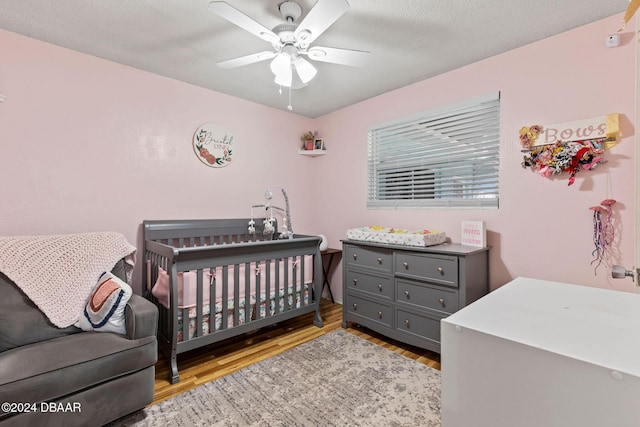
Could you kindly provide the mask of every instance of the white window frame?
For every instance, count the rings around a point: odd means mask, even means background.
[[[499,203],[500,93],[496,92],[427,111],[397,120],[374,125],[368,129],[368,180],[367,209],[429,209],[433,208],[468,209],[498,209]]]

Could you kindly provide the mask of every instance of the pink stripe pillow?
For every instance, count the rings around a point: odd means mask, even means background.
[[[130,286],[117,277],[110,273],[104,273],[93,290],[76,326],[80,327],[83,331],[98,331],[113,332],[121,334],[126,334],[125,315],[125,307],[131,296],[132,290]]]

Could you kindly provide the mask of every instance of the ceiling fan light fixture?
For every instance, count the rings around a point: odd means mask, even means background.
[[[291,58],[289,54],[282,52],[276,56],[273,60],[270,65],[271,70],[275,76],[275,82],[279,85],[287,87],[291,87],[292,77],[292,69]]]
[[[276,75],[274,81],[277,85],[286,87],[290,87],[292,86],[293,74],[290,68],[288,73],[284,72]]]
[[[282,52],[275,56],[272,62],[271,60],[270,68],[273,73],[277,76],[287,72],[291,67],[291,57],[286,53]]]
[[[305,84],[312,80],[316,76],[317,72],[316,68],[310,63],[301,57],[297,57],[293,63],[296,69],[298,75],[301,81]]]

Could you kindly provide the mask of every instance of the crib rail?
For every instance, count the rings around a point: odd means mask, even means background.
[[[221,220],[144,221],[144,259],[148,267],[142,271],[147,287],[147,295],[159,308],[158,342],[171,359],[171,382],[178,382],[177,354],[222,340],[315,310],[314,325],[323,326],[318,307],[322,285],[320,280],[322,268],[319,250],[320,237],[298,235],[286,240],[261,240],[263,236],[260,227],[252,236],[246,232],[249,219]],[[151,288],[166,276],[168,283],[168,296],[164,302],[151,294]],[[188,276],[190,289],[195,291],[189,303],[185,305],[185,292]]]
[[[255,225],[256,231],[253,235],[248,233],[248,225],[251,218],[233,218],[235,219],[171,220],[147,220],[143,222],[145,239],[168,244],[169,246],[184,247],[231,243],[240,243],[264,240],[271,240],[278,234],[264,235],[264,225],[258,220]],[[277,231],[277,220],[273,226]]]

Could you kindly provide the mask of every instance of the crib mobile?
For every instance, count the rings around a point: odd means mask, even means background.
[[[256,231],[255,230],[254,209],[263,207],[266,214],[263,220],[264,229],[263,230],[263,235],[267,236],[275,234],[275,226],[276,220],[274,216],[274,210],[283,214],[282,226],[281,227],[282,231],[278,238],[281,239],[293,239],[293,235],[288,197],[286,191],[281,187],[274,187],[266,190],[264,196],[267,201],[266,204],[257,204],[251,206],[251,218],[248,224],[248,232],[250,235],[254,235]],[[272,204],[273,194],[273,190],[281,190],[285,203],[285,209]]]

